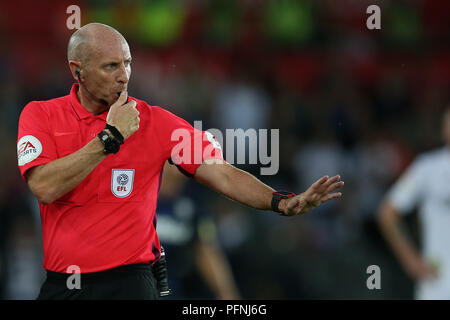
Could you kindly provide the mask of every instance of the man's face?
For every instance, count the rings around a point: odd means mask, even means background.
[[[102,40],[95,44],[90,53],[85,67],[83,67],[84,72],[83,77],[84,82],[89,91],[98,98],[106,100],[110,106],[118,99],[121,91],[126,90],[131,73],[131,56],[129,47],[125,40],[118,37],[107,40]]]

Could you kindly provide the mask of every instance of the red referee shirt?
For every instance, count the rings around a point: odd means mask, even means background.
[[[184,129],[191,133],[192,141],[190,141],[194,152],[194,132],[201,137],[201,159],[216,158],[223,159],[220,148],[210,135],[193,128],[188,122],[157,106],[150,106],[146,102],[130,97],[137,102],[137,108],[140,113],[140,129],[127,139],[117,154],[110,154],[74,189],[52,203],[45,205],[40,203],[43,232],[44,269],[57,272],[66,272],[68,266],[75,265],[80,267],[82,273],[100,271],[127,264],[152,262],[160,256],[160,246],[156,230],[156,203],[164,164],[171,156],[172,149],[180,142],[172,140],[172,133],[177,129]],[[18,163],[23,179],[26,171],[31,168],[68,155],[80,149],[95,137],[105,126],[108,111],[96,116],[89,113],[79,102],[76,95],[79,85],[74,83],[70,95],[46,101],[32,101],[22,111],[19,122],[18,147]],[[193,175],[200,164],[194,164],[193,152],[191,160],[180,163],[178,167],[187,175]],[[204,149],[212,150],[210,156],[203,157]]]

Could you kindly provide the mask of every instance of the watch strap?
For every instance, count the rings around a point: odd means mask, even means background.
[[[103,130],[97,135],[100,140],[104,146],[104,153],[107,154],[116,153],[120,150],[120,146],[122,143],[116,139],[112,137],[104,130]]]
[[[282,214],[280,215],[284,215],[279,209],[279,204],[282,199],[285,199],[294,197],[296,194],[291,192],[283,191],[277,191],[272,193],[272,197],[271,206],[273,211]]]
[[[111,130],[110,131],[114,137],[116,139],[121,143],[119,144],[123,144],[124,140],[124,138],[123,136],[117,128],[113,126],[106,123],[105,129]]]

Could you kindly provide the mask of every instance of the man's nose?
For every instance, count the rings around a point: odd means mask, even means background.
[[[126,66],[122,63],[120,68],[118,76],[117,81],[125,84],[128,83],[129,79],[129,74],[128,74]]]

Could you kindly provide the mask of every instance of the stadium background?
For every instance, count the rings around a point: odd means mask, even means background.
[[[418,153],[440,145],[439,126],[440,112],[449,100],[450,68],[450,1],[400,0],[331,0],[309,1],[305,0],[145,1],[0,1],[0,241],[0,299],[33,299],[43,278],[40,224],[35,201],[21,178],[17,168],[16,147],[18,116],[28,101],[48,99],[68,94],[72,81],[66,61],[66,47],[71,31],[66,28],[67,6],[74,4],[80,6],[82,25],[95,21],[109,24],[123,33],[130,45],[133,58],[130,94],[166,108],[191,122],[203,119],[203,128],[280,128],[280,170],[277,176],[258,176],[262,181],[276,188],[300,192],[315,179],[324,174],[340,173],[345,181],[344,197],[302,217],[286,219],[267,212],[259,212],[227,200],[198,184],[189,182],[191,189],[202,195],[201,208],[215,223],[204,232],[216,238],[228,258],[242,298],[251,299],[412,299],[412,281],[405,275],[380,236],[374,221],[375,209],[386,190]],[[366,9],[372,3],[381,7],[382,29],[370,31],[366,27]],[[366,268],[373,263],[381,267],[381,290],[368,290]],[[420,231],[414,214],[408,217],[406,225],[417,242]],[[185,298],[213,297],[209,293],[199,296],[194,291]],[[258,175],[259,166],[240,166]],[[199,281],[191,283],[193,287],[205,285]]]

